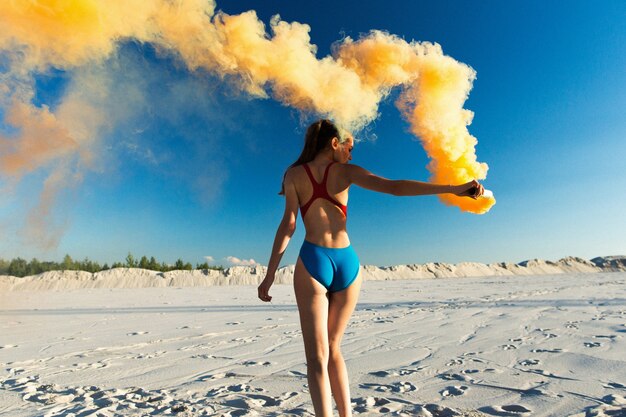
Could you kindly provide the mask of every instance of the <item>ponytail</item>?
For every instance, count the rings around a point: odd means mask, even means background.
[[[297,160],[286,169],[288,170],[293,167],[304,164],[313,160],[317,155],[321,151],[327,147],[333,137],[337,137],[341,141],[343,141],[339,130],[332,121],[325,119],[321,119],[309,126],[305,135],[305,143],[301,154]],[[284,195],[284,182],[286,174],[285,170],[279,195]]]

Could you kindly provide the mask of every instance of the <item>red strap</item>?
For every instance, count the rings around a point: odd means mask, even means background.
[[[332,162],[328,164],[323,177],[322,182],[321,184],[325,186],[327,181],[328,174],[330,166],[334,164],[336,162]],[[326,190],[326,188],[324,188],[324,189],[327,195],[328,194]]]
[[[311,181],[313,189],[313,193],[309,201],[305,205],[301,206],[302,217],[304,218],[305,215],[313,201],[318,198],[322,198],[327,200],[338,206],[345,216],[347,216],[347,206],[341,204],[331,197],[328,193],[326,186],[326,184],[330,166],[336,162],[331,162],[327,167],[325,171],[324,176],[321,183],[316,182],[310,169],[305,162],[304,167]]]
[[[303,165],[310,179],[313,184],[317,184],[308,165],[308,164],[304,163],[306,164]]]

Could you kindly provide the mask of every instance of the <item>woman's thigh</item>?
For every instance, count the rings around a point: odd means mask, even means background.
[[[359,271],[358,276],[349,287],[341,291],[329,293],[328,330],[329,343],[333,348],[338,348],[340,344],[346,328],[357,303],[362,282],[361,272]]]
[[[328,355],[328,311],[329,303],[326,289],[308,273],[299,257],[295,267],[294,278],[294,287],[305,347],[305,353],[309,359],[320,356],[326,358]]]

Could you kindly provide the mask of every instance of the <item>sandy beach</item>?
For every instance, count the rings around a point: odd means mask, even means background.
[[[257,301],[255,285],[234,286],[143,288],[89,288],[64,290],[3,292],[1,297],[0,376],[0,416],[143,416],[147,415],[210,416],[312,416],[298,315],[291,285],[274,285],[271,305]],[[379,281],[364,281],[361,297],[342,344],[350,375],[354,415],[443,416],[626,416],[626,272],[603,273]]]

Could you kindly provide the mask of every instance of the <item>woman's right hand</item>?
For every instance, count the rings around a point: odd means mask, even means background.
[[[265,302],[270,302],[272,298],[269,294],[269,290],[274,281],[274,277],[272,276],[267,275],[263,281],[261,283],[258,288],[258,295],[259,299]]]
[[[483,195],[484,191],[484,187],[476,179],[471,181],[457,186],[458,190],[455,195],[463,197],[465,196],[470,197],[475,199]]]

